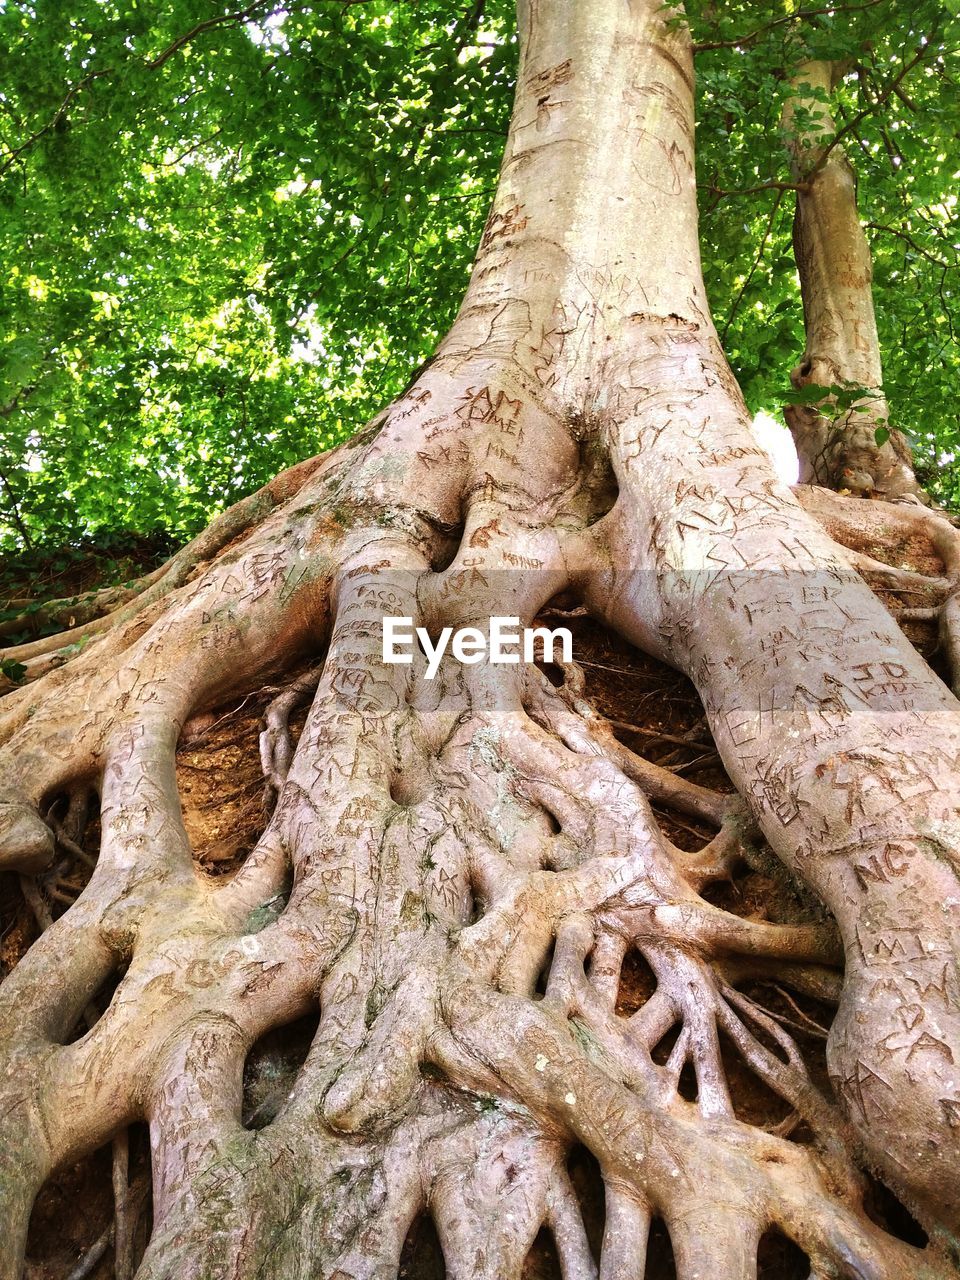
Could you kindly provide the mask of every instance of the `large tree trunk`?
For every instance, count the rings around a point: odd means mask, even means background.
[[[960,1225],[958,959],[960,709],[828,533],[857,532],[841,498],[814,491],[805,512],[758,447],[708,312],[699,262],[693,152],[693,76],[688,32],[652,0],[521,0],[519,89],[499,187],[459,318],[419,380],[356,440],[287,474],[226,517],[135,598],[85,629],[95,637],[79,652],[62,638],[13,651],[36,681],[4,698],[1,866],[33,875],[59,856],[40,813],[93,785],[100,792],[101,851],[87,887],[0,986],[0,1277],[19,1277],[31,1204],[47,1176],[142,1119],[150,1124],[155,1229],[138,1277],[394,1277],[409,1224],[425,1209],[434,1218],[450,1277],[517,1278],[539,1228],[550,1226],[567,1277],[596,1275],[565,1163],[572,1142],[588,1147],[603,1171],[607,1226],[599,1271],[607,1280],[641,1277],[650,1217],[666,1220],[680,1276],[753,1277],[761,1234],[774,1225],[808,1252],[812,1274],[897,1278],[954,1274],[939,1231]],[[738,798],[702,790],[630,753],[584,700],[575,665],[558,689],[533,667],[443,664],[438,675],[381,662],[382,618],[406,614],[432,631],[517,614],[527,626],[550,601],[571,596],[646,652],[690,675]],[[180,814],[173,753],[187,719],[324,653],[322,667],[275,704],[262,748],[278,803],[256,850],[226,885],[198,876]],[[795,925],[746,920],[712,905],[698,892],[762,838],[836,920]],[[784,981],[822,993],[841,954],[846,968],[827,1052],[836,1103],[815,1086],[790,1035],[738,993],[735,984],[774,965]],[[240,1121],[243,1060],[258,1037],[319,1007],[319,1030],[290,1094],[273,1123],[254,1133]],[[803,1122],[806,1141],[792,1142],[736,1118],[718,1045],[721,1034]],[[862,1210],[862,1164],[878,1169],[934,1234],[923,1251],[873,1225]],[[652,816],[651,798],[713,823],[719,835],[699,856],[675,849]],[[623,957],[636,950],[656,974],[656,992],[632,1019],[613,1010]],[[315,680],[312,706],[293,756],[286,718]],[[681,1031],[666,1067],[650,1054],[673,1025]],[[697,1101],[677,1093],[684,1060],[696,1069]],[[116,992],[101,1015],[91,1001],[119,973]]]
[[[882,386],[882,366],[872,292],[872,256],[858,213],[856,174],[842,146],[833,142],[836,129],[828,104],[841,68],[835,62],[811,61],[801,65],[791,79],[791,94],[784,113],[784,128],[795,179],[803,186],[798,190],[794,227],[794,248],[804,308],[806,350],[791,376],[796,390],[838,387],[845,400],[838,405],[836,394],[788,406],[785,415],[798,449],[801,481],[891,499],[923,492],[914,477],[911,453],[902,433],[892,428]],[[848,405],[849,392],[863,391]]]

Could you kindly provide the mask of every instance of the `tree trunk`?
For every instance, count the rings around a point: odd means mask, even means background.
[[[915,478],[910,450],[902,434],[890,427],[888,407],[882,389],[882,368],[872,293],[872,257],[858,214],[856,174],[842,146],[832,141],[837,129],[827,104],[839,73],[837,63],[813,61],[803,64],[791,79],[792,94],[784,111],[784,129],[796,181],[806,185],[798,191],[794,227],[794,246],[804,310],[807,349],[791,376],[794,388],[838,388],[843,400],[825,394],[813,402],[789,405],[784,412],[799,452],[801,481],[892,499],[922,492]],[[849,393],[863,389],[851,403]]]
[[[760,1237],[774,1226],[808,1253],[812,1275],[954,1275],[944,1234],[960,1225],[957,944],[960,864],[960,710],[830,535],[855,524],[841,498],[813,491],[806,512],[759,449],[708,311],[698,254],[690,36],[655,0],[521,0],[519,88],[498,190],[457,322],[415,384],[353,441],[278,478],[89,631],[84,648],[59,640],[7,651],[35,679],[4,698],[0,866],[32,876],[64,851],[39,815],[94,786],[100,795],[101,852],[84,893],[43,934],[0,988],[0,1277],[19,1277],[31,1204],[46,1178],[141,1119],[151,1127],[154,1229],[138,1278],[394,1277],[411,1222],[432,1215],[451,1278],[517,1278],[540,1227],[551,1229],[566,1277],[639,1278],[652,1217],[666,1221],[680,1276],[754,1277]],[[382,619],[406,615],[432,633],[509,614],[528,627],[547,604],[573,596],[622,636],[692,679],[736,796],[705,791],[629,752],[585,700],[575,663],[557,688],[533,666],[444,663],[430,681],[421,654],[408,666],[382,662]],[[277,805],[256,850],[225,885],[196,872],[180,811],[173,752],[187,720],[322,655],[322,667],[275,702],[261,746]],[[776,925],[727,913],[699,893],[763,840],[836,921]],[[769,967],[801,989],[826,990],[840,958],[846,967],[827,1052],[835,1102],[811,1078],[792,1036],[736,989]],[[255,1132],[241,1123],[243,1061],[258,1038],[315,1010],[320,1022],[310,1052],[275,1120]],[[720,1050],[722,1036],[757,1078],[787,1101],[808,1137],[797,1142],[737,1119]],[[926,1250],[895,1240],[864,1213],[862,1166],[877,1168],[932,1232]],[[604,1178],[607,1230],[597,1271],[565,1164],[575,1142],[594,1154]],[[675,848],[652,815],[650,798],[713,823],[719,835],[696,856]],[[621,966],[639,952],[656,975],[656,991],[632,1019],[614,1011]],[[287,727],[292,704],[317,688],[295,752]],[[684,1061],[696,1070],[696,1102],[677,1092]],[[679,1034],[666,1066],[651,1054],[672,1026]],[[90,1004],[119,975],[103,1014]],[[891,526],[909,516],[875,503]]]

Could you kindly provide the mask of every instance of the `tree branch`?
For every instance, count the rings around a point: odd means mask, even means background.
[[[756,42],[761,36],[774,29],[788,24],[823,16],[864,11],[884,2],[884,0],[868,0],[863,4],[829,6],[828,8],[802,10],[771,21],[762,25],[746,35],[718,41],[697,43],[692,46],[695,53],[728,48],[740,48]]]
[[[947,262],[926,250],[906,231],[884,224],[871,221],[863,224],[867,228],[902,239],[913,251],[938,267],[948,270],[957,264]]]
[[[790,190],[804,192],[809,190],[809,182],[799,182],[770,180],[752,187],[740,189],[724,189],[711,184],[697,184],[700,188],[708,191],[715,195],[718,200],[731,196],[740,196],[756,194],[768,190],[782,192]]]
[[[6,492],[10,503],[10,514],[13,522],[27,548],[32,550],[33,544],[20,513],[19,504],[16,494],[6,473],[0,468],[0,484]]]
[[[783,199],[783,189],[777,191],[767,224],[765,232],[750,270],[734,301],[721,334],[721,343],[725,342],[727,333],[748,288],[762,260],[772,233],[773,227]]]
[[[6,173],[21,155],[31,148],[38,141],[58,125],[70,105],[80,92],[96,79],[113,73],[113,68],[105,68],[98,71],[90,73],[69,89],[51,119],[32,134],[18,147],[13,148],[0,166],[0,175]]]
[[[833,152],[843,139],[855,129],[861,121],[871,115],[884,106],[897,87],[916,66],[922,62],[927,51],[933,47],[933,32],[931,37],[921,44],[914,56],[906,62],[896,76],[879,91],[875,100],[858,112],[838,130],[830,142],[825,146],[816,163],[807,175],[807,182],[811,182],[823,169]]]
[[[149,70],[156,70],[161,67],[182,48],[197,37],[219,26],[232,23],[237,24],[246,22],[259,10],[266,7],[271,0],[255,0],[247,8],[200,22],[193,28],[176,39],[156,58],[146,63]],[[281,5],[271,10],[267,17],[273,16],[284,11],[287,6]]]
[[[0,176],[8,171],[19,158],[59,124],[74,99],[96,79],[115,74],[117,67],[107,67],[89,73],[68,89],[63,99],[51,118],[18,146],[8,150],[8,154],[0,166]],[[181,49],[200,35],[225,24],[246,22],[260,10],[265,8],[273,0],[255,0],[247,8],[213,18],[200,23],[174,40],[154,59],[145,63],[148,70],[158,70]],[[285,11],[288,6],[280,5],[270,11],[268,17]]]

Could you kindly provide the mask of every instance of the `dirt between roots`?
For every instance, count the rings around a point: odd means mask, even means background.
[[[24,1280],[62,1280],[91,1245],[112,1222],[113,1200],[111,1181],[111,1155],[108,1148],[103,1148],[83,1161],[62,1171],[44,1187],[35,1205],[31,1221],[30,1246]],[[109,1280],[113,1275],[113,1255],[110,1249],[100,1264],[91,1274],[96,1280]]]
[[[24,1280],[63,1280],[113,1222],[112,1157],[110,1146],[106,1146],[76,1164],[58,1172],[42,1189],[33,1211]],[[141,1255],[149,1239],[151,1220],[149,1198],[146,1194],[149,1174],[149,1137],[146,1126],[132,1126],[129,1135],[130,1216],[137,1258]],[[111,1280],[114,1276],[114,1255],[112,1241],[99,1263],[89,1273],[90,1280]]]
[[[251,695],[233,706],[197,716],[186,724],[177,753],[177,778],[185,827],[192,846],[195,861],[208,877],[228,877],[236,872],[254,846],[265,826],[264,783],[258,746],[265,710],[282,689],[271,686]],[[304,706],[291,716],[290,727],[297,740],[309,709]],[[299,671],[290,674],[294,680]]]
[[[266,824],[258,743],[264,712],[280,688],[267,686],[229,705],[205,711],[186,724],[176,757],[185,824],[200,873],[221,879],[236,873]],[[636,752],[700,785],[730,791],[693,686],[683,676],[639,652],[589,619],[571,619],[574,636],[574,657],[583,665],[589,697],[616,726],[617,735]],[[29,1236],[27,1280],[63,1280],[112,1221],[110,1151],[106,1148],[49,1179],[34,1209]],[[269,1034],[251,1050],[244,1073],[244,1121],[252,1129],[270,1122],[305,1057],[317,1024],[315,1016]],[[822,917],[819,906],[772,866],[771,874],[749,867],[707,893],[717,904],[746,918],[793,921]],[[745,987],[745,993],[794,1034],[815,1082],[830,1096],[824,1046],[833,1012],[831,1005],[786,991],[772,980]],[[787,1105],[748,1071],[728,1044],[722,1054],[737,1115],[746,1122],[771,1128],[789,1120]],[[15,875],[0,875],[0,982],[23,955],[38,932]],[[596,1161],[581,1148],[570,1154],[571,1177],[583,1207],[587,1234],[598,1258],[603,1232],[603,1187]],[[445,1275],[439,1242],[429,1216],[411,1226],[398,1273],[406,1280],[438,1280]],[[763,1280],[792,1280],[809,1274],[804,1255],[784,1237],[770,1232],[761,1245],[759,1274]],[[625,963],[617,1007],[626,1016],[640,1007],[654,990],[654,977],[640,954],[633,951]],[[894,1233],[919,1242],[923,1235],[894,1198],[879,1183],[872,1194],[871,1216]],[[561,1273],[551,1233],[542,1230],[525,1264],[524,1280],[557,1280]],[[653,1222],[645,1280],[668,1280],[675,1275],[669,1237],[662,1223]],[[701,847],[713,834],[698,822],[658,811],[657,815],[670,839],[689,851]],[[91,1274],[95,1280],[109,1280],[114,1275],[112,1246]],[[100,824],[92,820],[83,839],[85,849],[97,853]],[[681,1094],[694,1099],[696,1084],[689,1067],[681,1079]],[[656,1060],[665,1061],[673,1042],[670,1032],[653,1051]],[[145,1172],[148,1166],[145,1138],[130,1161]],[[291,728],[298,738],[308,711],[305,707],[292,717]],[[801,1124],[788,1133],[798,1143],[809,1138]],[[67,908],[62,902],[48,902],[54,918]],[[139,1229],[143,1248],[149,1223],[144,1215]]]

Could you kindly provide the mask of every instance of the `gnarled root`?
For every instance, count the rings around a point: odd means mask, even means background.
[[[588,267],[562,276],[579,303],[534,316],[522,297],[473,301],[436,359],[367,436],[305,472],[265,515],[166,593],[126,604],[83,650],[24,653],[38,680],[4,699],[0,868],[43,878],[83,845],[70,795],[100,793],[101,850],[82,893],[57,916],[36,886],[43,933],[0,989],[0,1278],[18,1280],[32,1202],[47,1176],[141,1120],[151,1127],[154,1230],[138,1279],[395,1276],[410,1223],[431,1214],[453,1277],[517,1278],[539,1229],[549,1227],[568,1275],[618,1277],[641,1266],[650,1219],[666,1220],[680,1276],[754,1276],[759,1238],[773,1225],[807,1252],[814,1275],[941,1277],[956,1273],[939,1237],[919,1250],[885,1232],[864,1212],[864,1165],[877,1168],[933,1231],[959,1222],[957,1121],[959,708],[824,532],[779,483],[749,434],[748,419],[708,323],[623,298]],[[691,677],[734,793],[711,792],[628,750],[589,704],[575,664],[558,687],[528,668],[442,661],[433,680],[419,651],[405,664],[383,663],[382,618],[406,616],[432,634],[506,615],[528,627],[552,601],[572,594],[627,639]],[[177,792],[174,756],[181,727],[199,711],[309,665],[268,712],[262,763],[277,800],[255,849],[235,876],[213,881],[194,868]],[[274,1119],[258,1131],[243,1126],[243,1064],[260,1038],[312,1013],[319,1022],[310,1050]],[[822,907],[809,919],[748,919],[710,902],[710,891],[765,843]],[[840,998],[826,1056],[838,1098],[817,1082],[787,1021],[760,1007],[748,983],[773,976],[797,992]],[[597,1263],[565,1167],[573,1142],[594,1153],[607,1191],[607,1232]],[[738,1117],[733,1063],[780,1098],[785,1114],[767,1129]],[[650,803],[694,817],[718,833],[697,853],[682,852],[664,836]],[[623,971],[642,955],[653,989],[632,1011],[622,1011]],[[593,386],[572,353],[581,345],[610,351]],[[611,35],[626,8],[610,6],[610,57],[634,58],[634,46]],[[291,706],[313,697],[296,749],[288,732]]]
[[[949,667],[954,693],[960,692],[960,530],[944,513],[927,510],[917,505],[873,502],[866,506],[853,504],[829,490],[802,486],[796,491],[804,508],[816,517],[839,543],[849,549],[848,557],[854,568],[878,580],[883,588],[913,597],[907,606],[898,609],[896,615],[900,621],[929,621],[938,623],[940,645]],[[904,565],[891,565],[878,560],[863,549],[874,541],[894,548],[912,541],[926,547],[926,556],[942,561],[944,575],[921,573]],[[917,595],[930,602],[926,605],[916,602]]]

